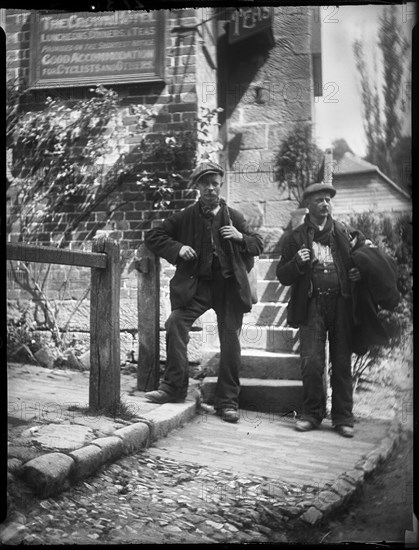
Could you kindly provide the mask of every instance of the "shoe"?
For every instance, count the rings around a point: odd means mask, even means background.
[[[310,421],[308,420],[298,420],[296,423],[295,428],[296,430],[301,432],[305,432],[313,430],[317,428],[317,426]]]
[[[239,411],[235,409],[231,408],[223,408],[225,409],[220,409],[216,411],[217,416],[221,416],[222,420],[227,422],[234,423],[238,422],[239,418]]]
[[[337,425],[339,426],[335,426],[335,429],[339,434],[340,435],[344,437],[351,438],[354,436],[354,428],[350,426],[344,425]]]
[[[145,398],[149,401],[154,403],[163,404],[169,402],[175,402],[179,400],[175,398],[169,394],[162,390],[154,390],[156,391],[152,391],[145,393]]]

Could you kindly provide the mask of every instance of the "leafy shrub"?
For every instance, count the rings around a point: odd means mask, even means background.
[[[35,321],[31,320],[29,310],[29,304],[23,305],[19,304],[19,317],[11,317],[7,319],[7,355],[11,354],[18,350],[24,344],[32,353],[36,353],[42,346],[42,340],[40,336],[35,333],[36,325]]]

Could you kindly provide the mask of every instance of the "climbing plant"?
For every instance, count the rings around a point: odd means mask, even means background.
[[[151,108],[140,105],[123,106],[117,92],[102,86],[91,88],[87,97],[77,100],[59,97],[47,97],[44,104],[31,109],[32,94],[18,82],[8,81],[7,86],[6,119],[7,148],[10,153],[7,186],[7,233],[19,236],[18,240],[27,243],[41,242],[63,248],[73,242],[76,231],[79,241],[90,242],[98,229],[113,220],[125,203],[122,191],[125,183],[134,183],[140,200],[146,199],[154,210],[169,208],[176,188],[187,185],[185,174],[192,169],[199,158],[198,145],[203,143],[208,150],[210,145],[206,130],[214,121],[218,110],[207,111],[185,126],[185,131],[150,137],[149,132],[158,113]],[[57,323],[58,307],[45,290],[45,282],[51,266],[41,269],[39,265],[19,261],[19,274],[12,262],[10,266],[15,283],[27,291],[42,313],[38,325],[50,332],[54,342],[61,349],[66,345]],[[105,218],[93,223],[89,231],[80,232],[83,222],[92,219],[92,213],[100,209],[105,212]],[[132,150],[127,144],[127,138],[135,137],[136,145]],[[90,289],[86,290],[75,306],[79,308]]]

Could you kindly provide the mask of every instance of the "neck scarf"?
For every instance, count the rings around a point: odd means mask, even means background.
[[[310,220],[309,216],[307,213],[305,221],[308,226],[314,230],[313,240],[323,245],[329,245],[330,247],[331,242],[330,238],[331,236],[333,224],[332,217],[328,216],[325,226],[322,230]]]
[[[211,206],[210,206],[201,199],[203,198],[199,198],[198,202],[200,210],[200,211],[204,217],[210,220],[213,220],[215,215],[213,211],[218,206],[222,207],[226,204],[224,200],[219,197],[217,197],[217,198]]]

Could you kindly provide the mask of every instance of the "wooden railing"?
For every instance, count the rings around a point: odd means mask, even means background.
[[[101,236],[93,240],[92,252],[72,251],[43,246],[14,243],[7,243],[7,259],[22,261],[87,267],[91,268],[90,330],[90,366],[89,389],[89,410],[94,411],[116,410],[120,399],[120,324],[119,319],[120,297],[120,250],[119,243],[105,236]]]

